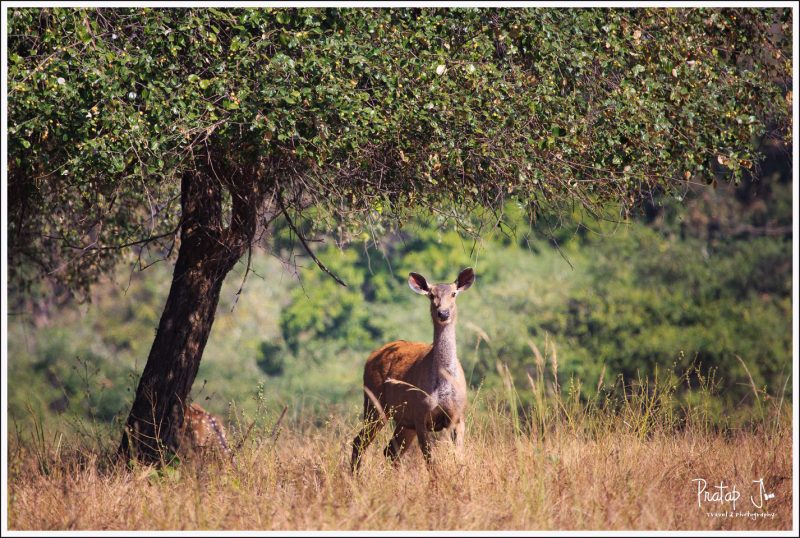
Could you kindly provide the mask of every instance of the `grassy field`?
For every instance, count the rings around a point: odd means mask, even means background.
[[[791,407],[795,397],[791,381],[791,239],[784,237],[741,237],[718,240],[692,236],[692,215],[743,215],[735,198],[719,189],[698,200],[695,211],[648,226],[633,224],[609,234],[562,232],[558,250],[520,223],[517,235],[488,236],[472,258],[469,244],[456,231],[435,226],[411,227],[370,251],[366,242],[340,250],[332,246],[316,250],[327,265],[351,285],[343,289],[305,259],[297,269],[266,253],[255,254],[246,283],[244,261],[225,281],[216,320],[190,397],[224,420],[237,449],[238,467],[207,461],[174,462],[161,469],[114,463],[112,458],[166,298],[172,266],[161,262],[141,273],[124,265],[93,288],[92,304],[39,305],[34,297],[19,302],[8,318],[9,526],[13,529],[258,529],[262,530],[403,529],[792,529]],[[421,271],[436,282],[451,279],[467,264],[476,267],[478,282],[459,301],[458,352],[469,383],[466,454],[458,461],[446,441],[437,447],[434,467],[428,469],[415,448],[396,469],[382,457],[389,429],[370,447],[359,475],[349,474],[350,442],[360,427],[363,363],[372,348],[395,339],[429,341],[431,329],[427,303],[407,289],[407,271]],[[789,182],[774,185],[780,215],[791,215]],[[739,494],[736,504],[711,498],[720,484]],[[760,499],[755,479],[773,496],[756,509],[749,498]],[[696,479],[705,480],[707,497],[698,498]]]
[[[276,410],[265,410],[245,439],[233,416],[227,418],[237,452],[237,465],[206,459],[185,460],[160,469],[112,463],[113,436],[95,446],[83,439],[72,440],[40,430],[37,434],[12,436],[9,453],[9,525],[11,529],[223,529],[296,530],[457,529],[468,530],[531,529],[792,529],[791,406],[786,402],[767,399],[754,408],[754,420],[742,428],[719,430],[709,422],[701,389],[695,405],[675,411],[669,404],[674,387],[631,383],[621,400],[595,398],[586,402],[572,395],[556,393],[539,377],[526,389],[536,404],[528,408],[515,405],[521,394],[508,378],[506,394],[472,391],[465,452],[460,458],[443,438],[434,449],[434,464],[427,468],[416,446],[394,467],[381,454],[389,436],[386,427],[368,451],[358,474],[349,473],[350,442],[359,426],[358,410],[336,407],[324,420],[296,419],[279,420]],[[698,501],[697,478],[706,480],[709,493],[721,482],[739,492],[736,512],[762,515],[719,517],[708,513],[733,511],[731,502]],[[756,509],[749,497],[761,498],[753,481],[761,479],[772,497]]]

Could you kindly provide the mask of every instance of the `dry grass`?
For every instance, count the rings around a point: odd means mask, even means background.
[[[753,406],[737,410],[748,419],[734,423],[711,411],[715,406],[713,377],[689,368],[682,376],[654,372],[654,379],[618,380],[587,398],[575,382],[562,394],[558,384],[555,350],[548,352],[549,360],[533,345],[536,370],[524,392],[518,391],[507,367],[497,364],[502,383],[500,391],[475,391],[468,413],[465,453],[459,458],[447,440],[434,446],[434,464],[427,468],[416,445],[396,467],[382,456],[391,431],[385,427],[366,452],[358,475],[349,473],[351,442],[361,423],[351,411],[333,411],[324,421],[312,416],[285,425],[283,417],[262,415],[257,429],[235,412],[240,431],[248,432],[237,455],[238,466],[212,461],[187,462],[160,468],[112,464],[110,442],[98,442],[95,425],[88,425],[93,436],[75,437],[70,446],[60,436],[48,435],[35,419],[28,436],[18,431],[9,446],[9,526],[13,529],[47,529],[406,530],[526,530],[623,529],[652,530],[792,530],[792,449],[791,402],[753,388]],[[706,480],[709,493],[721,482],[739,492],[736,512],[767,513],[772,517],[718,517],[708,513],[734,511],[731,503],[698,502],[696,478]],[[752,481],[761,479],[772,497],[758,510],[749,499],[759,493]],[[676,394],[681,386],[694,386],[679,403]],[[553,378],[545,371],[549,361]]]
[[[714,433],[693,427],[667,433],[655,428],[645,436],[622,419],[607,423],[599,433],[571,428],[567,419],[552,423],[544,432],[526,433],[500,407],[475,411],[469,418],[464,461],[458,462],[449,442],[440,442],[435,449],[436,464],[429,471],[415,447],[395,469],[381,454],[389,436],[386,428],[367,452],[360,473],[353,477],[348,470],[350,442],[358,425],[355,420],[333,419],[323,426],[289,424],[273,444],[268,431],[252,436],[238,454],[238,468],[218,464],[184,465],[159,471],[146,466],[130,470],[105,464],[97,456],[58,445],[39,450],[13,443],[10,449],[9,526],[13,529],[249,529],[274,530],[413,529],[791,529],[792,486],[790,414],[787,409],[771,427],[733,433]],[[776,494],[764,507],[776,515],[771,519],[709,517],[698,506],[694,478],[706,478],[710,487],[721,480],[740,489],[739,511],[750,510],[751,481],[762,477],[769,492]]]

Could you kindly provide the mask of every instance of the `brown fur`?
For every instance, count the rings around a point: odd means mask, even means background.
[[[353,441],[352,468],[357,469],[363,451],[372,441],[384,422],[382,414],[394,420],[395,428],[392,440],[383,453],[393,460],[399,458],[416,437],[426,461],[430,461],[430,432],[448,429],[460,452],[463,443],[464,417],[467,400],[466,382],[462,367],[457,358],[455,342],[455,326],[457,318],[456,298],[459,293],[469,288],[474,280],[472,269],[464,269],[455,283],[429,286],[421,275],[412,272],[408,282],[413,291],[429,297],[434,331],[433,345],[400,340],[389,343],[372,352],[365,365],[364,376],[364,427]]]
[[[184,408],[183,422],[178,435],[179,453],[183,455],[215,453],[219,455],[224,454],[233,460],[233,455],[227,440],[226,432],[221,419],[207,412],[203,407],[196,403],[192,403]]]

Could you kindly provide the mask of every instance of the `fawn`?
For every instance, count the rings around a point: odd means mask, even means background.
[[[202,455],[210,452],[227,456],[235,465],[235,459],[228,443],[226,433],[221,420],[208,412],[196,402],[184,407],[183,421],[178,434],[178,444],[180,453]]]

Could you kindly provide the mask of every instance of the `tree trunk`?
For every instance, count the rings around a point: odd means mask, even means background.
[[[183,406],[187,401],[213,323],[224,278],[247,249],[254,230],[242,225],[241,219],[225,229],[222,223],[222,186],[219,180],[198,172],[187,172],[182,176],[181,187],[182,219],[179,250],[168,297],[146,365],[138,386],[119,451],[123,457],[153,463],[164,461],[165,450],[174,451],[177,447],[177,433],[183,419]]]

